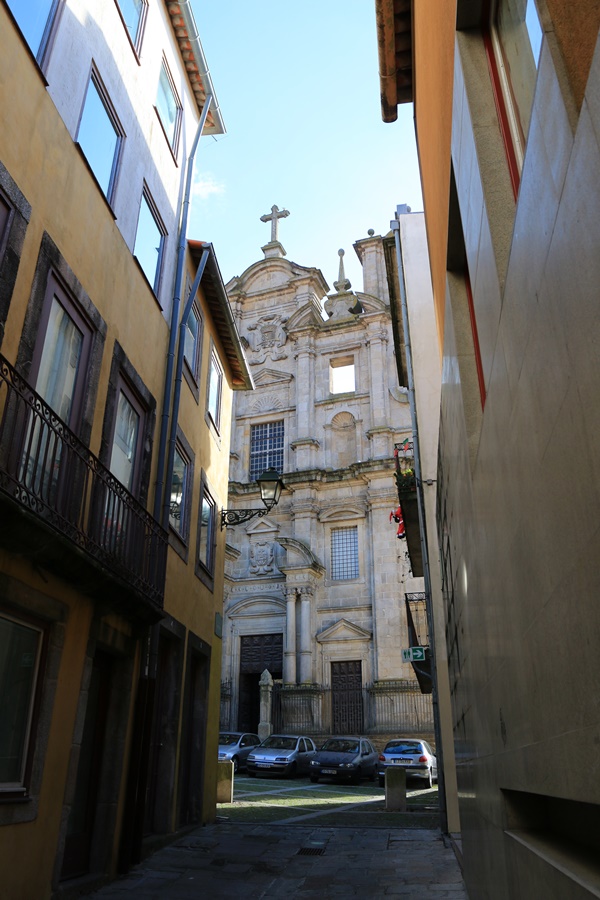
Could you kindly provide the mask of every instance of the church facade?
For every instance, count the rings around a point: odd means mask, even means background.
[[[394,475],[394,450],[412,436],[407,390],[397,382],[383,239],[372,234],[354,245],[363,266],[364,292],[354,292],[345,276],[341,250],[336,290],[331,294],[320,270],[289,262],[277,234],[278,219],[288,213],[271,208],[271,241],[262,249],[265,256],[226,286],[257,389],[235,399],[228,508],[261,507],[255,480],[268,466],[282,472],[285,488],[280,501],[268,516],[228,529],[224,608],[221,728],[257,731],[259,720],[259,679],[266,668],[274,681],[270,719],[271,728],[319,735],[331,733],[432,733],[431,697],[421,695],[410,664],[402,661],[402,649],[409,646],[404,599],[406,593],[422,590],[422,579],[413,579],[406,547],[389,515],[399,505]],[[409,455],[400,464],[410,467]]]

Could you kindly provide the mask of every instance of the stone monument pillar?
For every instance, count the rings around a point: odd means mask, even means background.
[[[286,618],[286,647],[283,662],[283,682],[287,685],[292,685],[296,684],[297,675],[296,656],[296,588],[286,588],[287,611]]]
[[[300,634],[299,683],[303,684],[312,682],[312,644],[310,611],[313,588],[305,586],[299,589],[301,597],[300,622]]]
[[[259,682],[260,690],[260,720],[258,728],[258,735],[262,741],[272,733],[272,701],[273,679],[268,669],[264,669]]]

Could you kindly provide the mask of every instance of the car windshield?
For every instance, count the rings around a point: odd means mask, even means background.
[[[348,753],[358,753],[359,749],[359,745],[357,741],[338,739],[330,739],[321,747],[322,751]]]
[[[285,750],[291,750],[295,749],[297,740],[293,737],[271,736],[264,740],[261,746],[264,748],[280,749]]]
[[[221,733],[219,736],[219,745],[227,745],[236,744],[239,739],[239,735],[230,733]]]
[[[404,753],[415,754],[421,752],[421,745],[411,742],[391,741],[386,746],[384,752]]]

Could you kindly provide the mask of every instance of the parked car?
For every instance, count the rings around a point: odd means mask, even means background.
[[[249,775],[254,776],[258,774],[275,773],[281,775],[289,775],[304,774],[308,773],[311,761],[316,753],[316,746],[311,738],[300,735],[288,735],[276,734],[268,737],[257,747],[253,749],[247,759],[247,766]]]
[[[219,739],[218,755],[219,761],[229,761],[233,762],[234,772],[246,765],[248,755],[260,742],[258,735],[252,733],[236,732],[220,732]]]
[[[338,779],[349,779],[356,784],[363,778],[375,779],[379,755],[369,740],[359,737],[349,736],[347,737],[334,737],[327,740],[317,753],[310,766],[310,779],[314,784],[322,777]]]
[[[388,766],[405,768],[407,778],[411,777],[425,780],[430,788],[437,779],[437,762],[433,750],[426,741],[419,739],[412,739],[396,738],[388,742],[379,758],[378,776],[380,786],[384,786],[385,771]]]

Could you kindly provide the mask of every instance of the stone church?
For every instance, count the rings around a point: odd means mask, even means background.
[[[274,681],[271,725],[275,729],[321,735],[332,733],[399,733],[432,731],[430,697],[421,695],[410,664],[402,662],[402,649],[409,646],[404,599],[406,592],[422,591],[422,579],[412,579],[405,541],[399,539],[389,514],[399,505],[394,476],[394,449],[412,436],[407,390],[397,382],[383,239],[372,232],[353,246],[363,266],[363,292],[354,292],[344,272],[343,251],[339,251],[339,275],[332,294],[320,270],[290,262],[278,236],[278,220],[289,213],[276,207],[261,220],[271,222],[271,240],[262,248],[263,258],[227,284],[227,291],[257,389],[235,396],[228,508],[261,508],[255,479],[269,466],[282,473],[285,486],[280,502],[268,515],[228,529],[224,608],[221,728],[256,731],[259,723],[259,679],[266,668]]]

